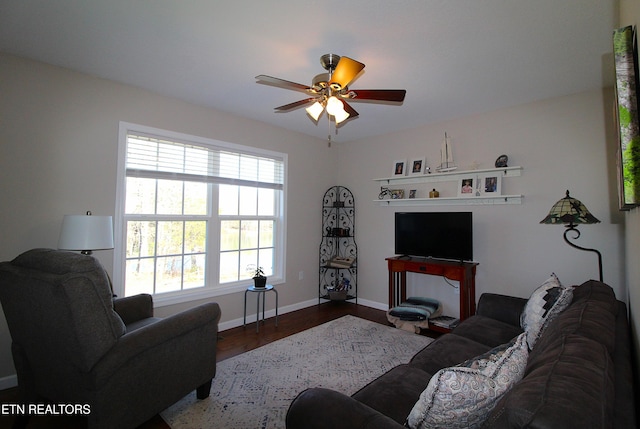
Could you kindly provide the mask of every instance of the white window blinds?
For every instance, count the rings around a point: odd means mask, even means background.
[[[129,133],[127,137],[126,166],[126,176],[133,177],[163,178],[173,180],[219,183],[275,189],[283,189],[284,181],[284,160],[277,156],[259,154],[210,145],[202,145],[168,140],[138,133],[133,134]]]

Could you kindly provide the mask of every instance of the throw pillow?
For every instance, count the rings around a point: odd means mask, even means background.
[[[457,429],[468,428],[472,429],[481,427],[503,394],[512,388],[523,377],[528,357],[528,348],[526,340],[526,334],[522,333],[509,343],[497,347],[482,355],[454,367],[441,369],[432,378],[407,418],[407,426],[414,429],[433,429],[440,428]]]
[[[552,274],[544,283],[535,290],[529,299],[521,316],[521,327],[527,334],[527,340],[530,350],[532,350],[537,340],[541,335],[547,325],[559,314],[570,305],[573,297],[573,289],[564,287],[560,282],[556,275]]]

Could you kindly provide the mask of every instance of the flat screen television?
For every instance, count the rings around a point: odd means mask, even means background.
[[[432,257],[430,258],[464,261],[473,261],[473,237],[472,212],[395,212],[395,254],[405,256]]]

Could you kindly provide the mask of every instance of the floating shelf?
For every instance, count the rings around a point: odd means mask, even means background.
[[[517,204],[521,204],[524,197],[523,195],[501,195],[499,196],[460,197],[428,198],[413,198],[373,200],[381,205],[468,205],[494,205]]]
[[[383,185],[396,185],[423,184],[443,182],[450,182],[492,173],[498,174],[503,178],[521,176],[523,168],[519,166],[510,167],[448,172],[409,176],[392,177],[372,179]],[[499,195],[493,196],[481,195],[483,196],[459,197],[419,198],[385,199],[377,199],[373,201],[383,205],[489,205],[522,204],[523,195]]]
[[[442,173],[437,173],[409,176],[390,177],[373,179],[375,181],[388,184],[405,184],[426,183],[447,182],[469,177],[474,177],[479,174],[490,173],[496,173],[500,172],[502,177],[514,177],[521,176],[523,167],[519,166],[510,167],[474,170],[457,171]]]

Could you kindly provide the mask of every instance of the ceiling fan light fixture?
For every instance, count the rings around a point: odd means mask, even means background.
[[[327,101],[326,109],[328,114],[335,116],[340,112],[344,112],[344,108],[342,103],[337,97],[333,96],[331,96]]]
[[[324,110],[324,106],[319,102],[317,101],[309,107],[305,109],[308,114],[316,121],[317,121]]]
[[[348,113],[343,109],[343,110],[337,112],[334,116],[336,124],[339,124],[350,117],[350,114]]]
[[[349,87],[354,80],[358,78],[366,65],[347,57],[343,57],[333,54],[325,54],[319,59],[326,73],[319,74],[314,77],[310,86],[266,75],[259,75],[255,77],[259,83],[307,93],[307,98],[280,106],[274,108],[275,112],[287,112],[304,106],[309,117],[317,124],[326,109],[328,121],[339,125],[348,119],[358,118],[359,114],[346,100],[403,103],[407,90],[377,90],[365,89],[351,90]]]

